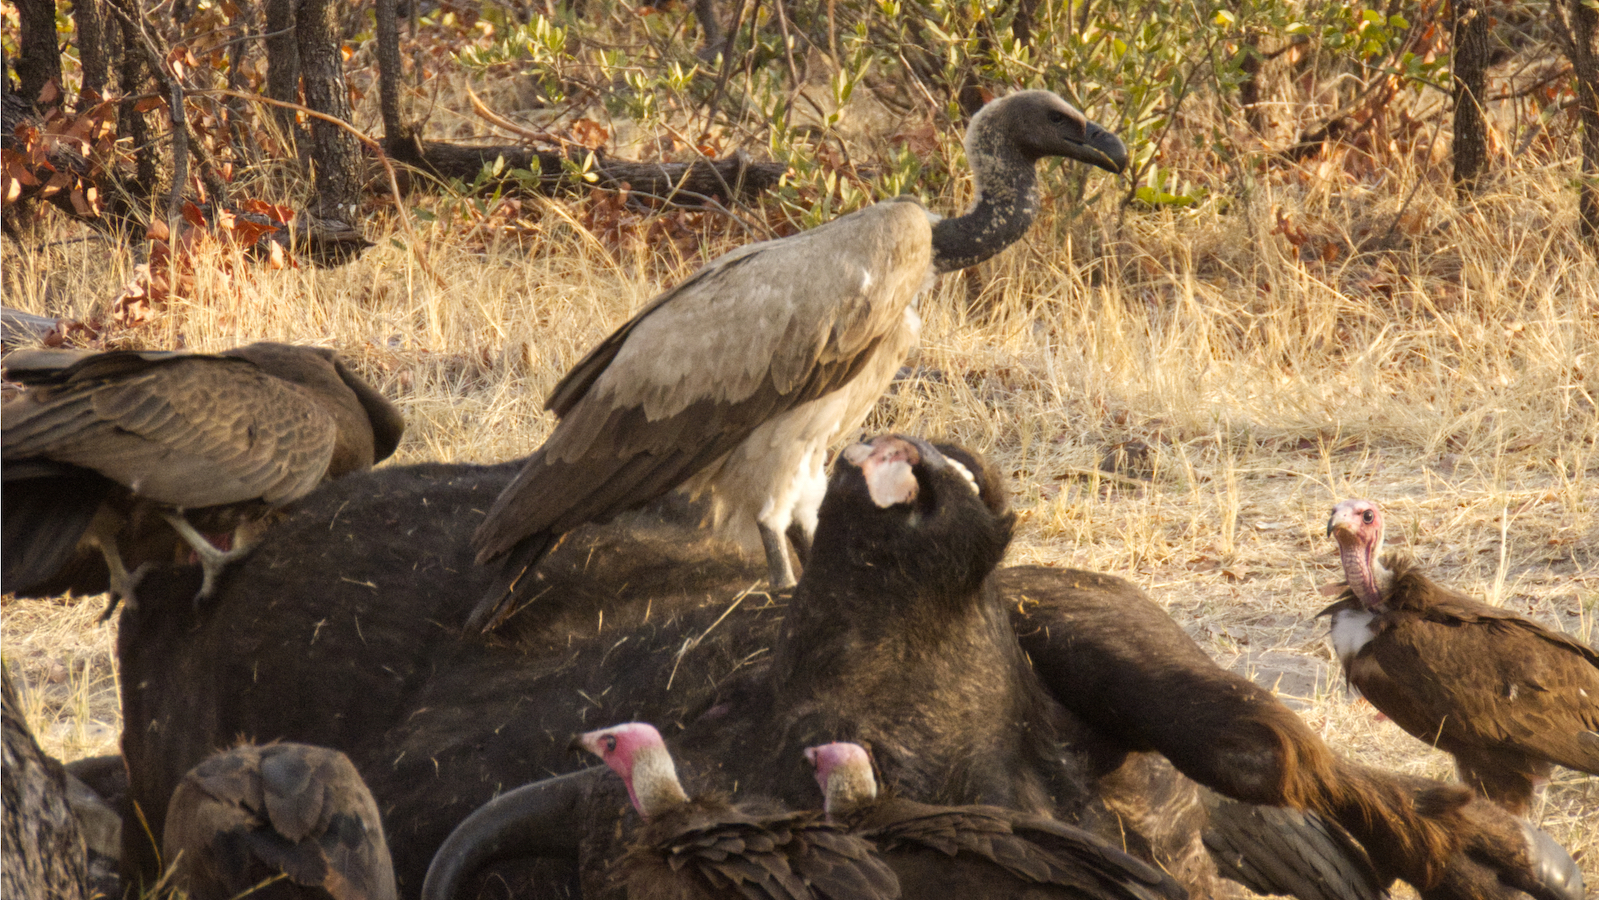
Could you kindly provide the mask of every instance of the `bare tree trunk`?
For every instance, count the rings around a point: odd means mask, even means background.
[[[398,89],[402,65],[398,44],[397,0],[376,0],[376,53],[379,69],[380,108],[387,142],[405,139],[409,132],[401,118]]]
[[[125,25],[119,28],[122,37],[122,51],[118,74],[118,87],[124,98],[119,107],[119,134],[128,136],[133,146],[136,165],[134,181],[127,185],[133,195],[132,208],[141,207],[153,193],[157,178],[157,156],[152,135],[144,114],[135,108],[138,96],[145,91],[148,80],[144,66],[145,54],[135,30]],[[133,21],[139,21],[142,13],[136,0],[111,0]]]
[[[1259,75],[1263,62],[1263,57],[1258,48],[1258,36],[1251,34],[1245,39],[1242,51],[1244,55],[1239,64],[1239,69],[1246,77],[1239,83],[1239,101],[1250,129],[1257,134],[1263,133],[1266,125],[1264,111],[1260,104],[1260,88]]]
[[[82,74],[79,97],[79,106],[84,109],[102,95],[109,76],[107,44],[104,17],[100,8],[100,0],[73,0],[73,10]]]
[[[1025,46],[1032,46],[1032,33],[1035,23],[1038,0],[1017,0],[1016,11],[1011,24],[1012,35],[1018,44]]]
[[[1453,157],[1453,179],[1457,192],[1463,197],[1473,193],[1486,163],[1486,125],[1481,104],[1486,88],[1486,71],[1489,53],[1489,19],[1482,0],[1455,0],[1451,4],[1453,100],[1454,104]]]
[[[1582,234],[1599,249],[1599,11],[1583,0],[1555,0],[1557,33],[1572,64],[1582,130],[1582,181],[1579,198]]]
[[[295,32],[295,0],[265,0],[263,6],[266,32],[265,47],[268,63],[267,96],[272,99],[293,103],[298,102],[299,62],[298,44]],[[278,107],[273,113],[292,152],[298,139],[293,111]]]
[[[56,9],[54,0],[16,0],[20,18],[20,53],[14,62],[20,81],[19,95],[31,103],[36,103],[45,86],[53,80],[58,87],[62,84],[59,49],[56,42],[55,13]]]
[[[359,241],[357,211],[361,188],[361,158],[357,142],[351,135],[334,124],[315,118],[310,124],[315,195],[308,209],[313,242],[335,234],[353,232]],[[352,119],[337,37],[334,4],[329,0],[300,0],[296,12],[296,33],[307,107],[346,122]]]
[[[41,752],[24,719],[8,670],[0,673],[0,771],[0,799],[3,803],[3,826],[0,830],[0,893],[9,898],[50,898],[54,900],[75,900],[90,897],[86,844],[77,819],[68,802],[65,775],[60,763]]]

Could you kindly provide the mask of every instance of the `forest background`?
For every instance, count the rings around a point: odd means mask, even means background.
[[[1009,474],[1022,525],[1011,559],[1110,571],[1143,586],[1218,660],[1277,690],[1339,751],[1396,769],[1447,779],[1450,762],[1344,692],[1325,642],[1317,585],[1339,578],[1324,520],[1336,499],[1365,495],[1388,508],[1391,544],[1414,553],[1444,582],[1595,643],[1599,625],[1599,7],[1581,0],[1395,0],[1373,5],[1315,0],[966,0],[699,0],[690,6],[609,0],[570,3],[283,0],[17,0],[0,4],[7,71],[0,170],[4,304],[46,318],[26,340],[52,345],[215,350],[263,338],[335,346],[404,408],[411,427],[394,462],[502,460],[530,453],[552,426],[541,400],[582,352],[655,294],[730,247],[810,227],[880,198],[910,192],[948,214],[972,197],[959,139],[965,119],[987,98],[1026,86],[1054,89],[1126,141],[1133,163],[1123,178],[1069,164],[1045,166],[1046,212],[1020,246],[941,283],[923,302],[924,342],[866,427],[948,437],[987,453]],[[100,602],[3,600],[4,658],[22,680],[28,716],[47,750],[65,760],[114,751],[119,730],[113,625],[96,624]],[[1599,885],[1599,779],[1560,771],[1536,816]]]

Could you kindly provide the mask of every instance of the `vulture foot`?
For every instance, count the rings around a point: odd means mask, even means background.
[[[239,547],[226,551],[219,550],[180,514],[163,512],[162,516],[173,529],[189,544],[199,561],[204,574],[201,588],[194,598],[196,609],[205,600],[213,596],[219,576],[228,565],[242,558],[249,552],[250,547]]]

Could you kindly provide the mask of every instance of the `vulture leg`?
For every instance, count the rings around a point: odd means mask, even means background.
[[[217,578],[226,567],[244,556],[250,548],[238,547],[228,551],[219,550],[180,514],[162,511],[162,516],[174,530],[190,545],[200,562],[204,574],[202,586],[194,599],[198,602],[210,598],[215,590]]]
[[[786,530],[786,536],[802,566],[806,564],[809,560],[811,548],[811,536],[800,523],[794,522]]]
[[[760,534],[768,566],[770,583],[774,589],[784,589],[792,587],[797,583],[789,553],[785,534],[772,528],[764,522],[758,522],[757,526]]]
[[[1508,759],[1473,759],[1460,753],[1456,759],[1458,773],[1461,781],[1500,805],[1513,814],[1524,818],[1528,816],[1541,784],[1545,783],[1552,771],[1552,765],[1543,761],[1527,760],[1518,754],[1504,754]],[[1530,767],[1526,766],[1527,761],[1533,763]]]
[[[116,535],[113,530],[109,535],[96,532],[91,534],[91,539],[101,552],[105,560],[108,571],[108,591],[113,597],[112,605],[108,607],[106,614],[107,618],[118,599],[133,604],[133,588],[135,580],[127,569],[120,552],[116,539]]]

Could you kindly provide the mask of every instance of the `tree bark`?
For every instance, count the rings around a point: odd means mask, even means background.
[[[31,103],[36,104],[46,85],[52,81],[59,87],[61,83],[60,57],[56,37],[54,0],[16,0],[20,18],[20,53],[14,62],[20,81],[19,94]]]
[[[143,205],[153,193],[157,178],[157,155],[150,129],[144,114],[135,108],[136,98],[144,92],[148,81],[144,65],[145,53],[135,29],[124,25],[118,29],[122,36],[122,57],[118,70],[118,87],[124,98],[119,107],[118,133],[129,138],[133,146],[135,161],[135,178],[128,186],[135,208]],[[142,13],[136,0],[111,0],[132,21],[139,21]]]
[[[0,893],[9,898],[50,898],[54,900],[79,900],[90,896],[86,845],[77,819],[68,802],[65,774],[60,764],[40,751],[22,714],[18,695],[7,670],[0,674],[0,769],[0,798],[3,802],[3,826],[0,830]]]
[[[1583,0],[1555,0],[1556,31],[1573,66],[1573,79],[1577,97],[1582,136],[1581,185],[1579,195],[1579,206],[1582,233],[1599,251],[1599,11]]]
[[[350,122],[351,114],[339,47],[334,4],[328,0],[300,0],[295,11],[295,29],[307,107],[346,122]],[[339,126],[314,118],[310,123],[314,197],[307,211],[326,228],[357,227],[356,213],[361,189],[361,158],[357,141]]]
[[[79,96],[79,109],[88,107],[102,95],[109,76],[108,47],[104,18],[100,5],[101,0],[73,0],[73,10],[82,74]]]
[[[264,0],[265,33],[265,49],[268,62],[267,95],[271,99],[292,103],[298,103],[299,57],[295,26],[296,12],[294,0]],[[294,112],[277,106],[272,112],[290,149],[294,153],[298,140]]]
[[[375,37],[379,76],[380,107],[387,141],[402,138],[410,134],[401,118],[398,89],[402,66],[398,43],[397,0],[377,0]]]
[[[1453,84],[1454,121],[1452,153],[1453,159],[1453,180],[1458,194],[1463,197],[1470,195],[1475,189],[1486,163],[1486,125],[1481,104],[1486,90],[1486,71],[1489,53],[1489,19],[1482,0],[1455,0],[1451,4],[1452,55],[1451,72]]]

